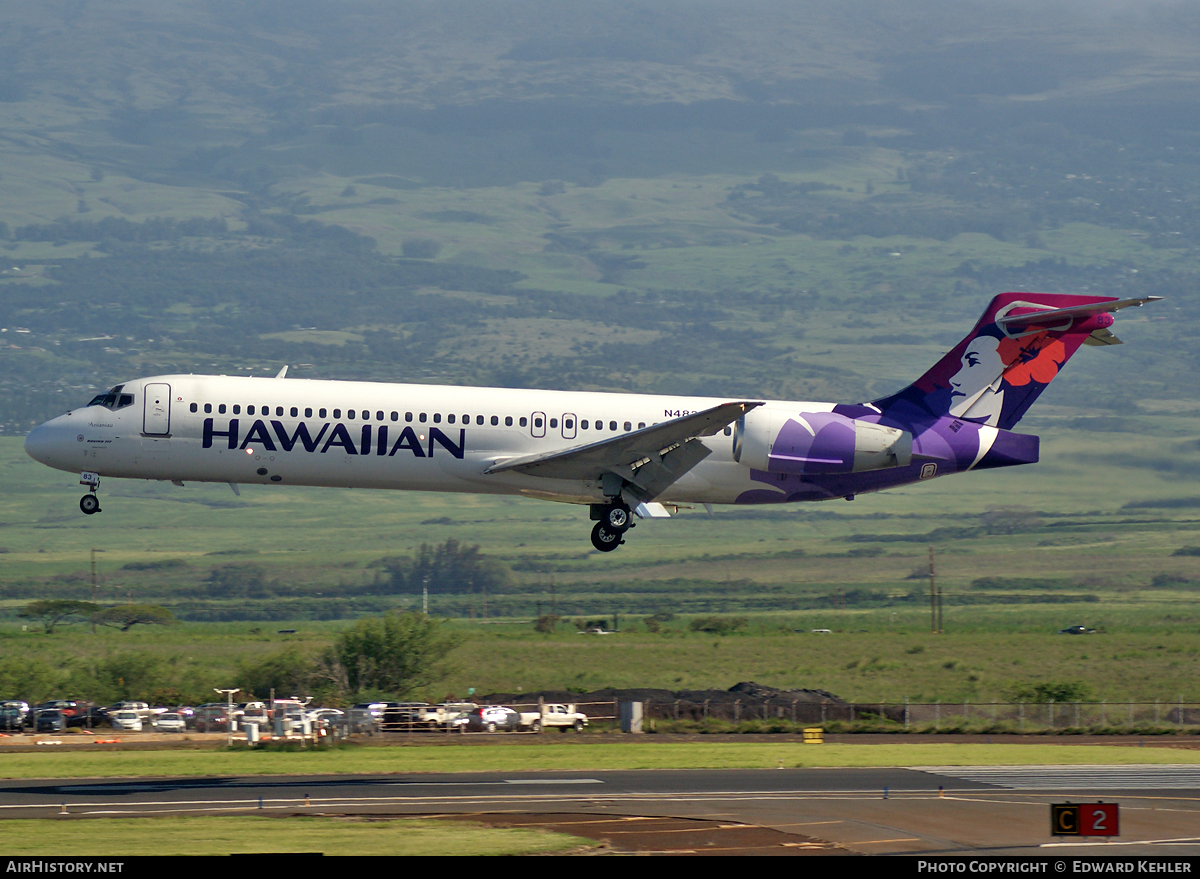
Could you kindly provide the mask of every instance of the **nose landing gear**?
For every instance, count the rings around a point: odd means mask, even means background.
[[[80,499],[79,505],[82,512],[88,515],[101,512],[97,491],[100,482],[98,473],[83,471],[80,477],[80,484],[88,486],[89,492]]]
[[[591,516],[596,522],[591,533],[591,541],[594,547],[601,552],[611,552],[624,543],[623,536],[626,531],[635,526],[630,508],[619,499],[611,503],[592,505]]]

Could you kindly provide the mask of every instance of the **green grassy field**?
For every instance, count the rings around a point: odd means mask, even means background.
[[[473,771],[688,769],[954,765],[1104,765],[1200,763],[1200,751],[1169,747],[1169,740],[1145,739],[1143,748],[1064,744],[965,744],[957,743],[835,744],[809,745],[794,741],[656,741],[655,736],[631,737],[585,735],[510,743],[351,747],[345,749],[298,752],[189,750],[185,751],[30,753],[5,754],[0,764],[0,778],[86,778],[320,774],[456,772],[468,767]]]
[[[468,856],[584,853],[598,846],[591,841],[530,829],[499,829],[472,825],[468,823],[399,818],[379,819],[238,816],[234,817],[167,817],[124,819],[90,819],[83,821],[12,820],[4,822],[4,851],[9,856],[61,856],[63,852],[90,857],[173,856],[319,852],[326,855],[373,856]]]
[[[844,503],[749,511],[685,511],[672,521],[643,523],[623,551],[605,558],[585,546],[586,517],[574,507],[481,497],[245,487],[239,499],[223,487],[106,481],[103,515],[81,517],[73,479],[29,461],[15,439],[0,439],[0,468],[10,489],[0,499],[0,604],[10,615],[0,626],[0,657],[11,685],[38,668],[49,691],[86,683],[98,665],[149,655],[157,664],[158,683],[201,695],[238,677],[239,666],[287,648],[318,650],[346,623],[302,617],[91,633],[75,625],[50,636],[11,615],[34,597],[90,593],[90,550],[96,547],[100,601],[150,601],[177,607],[217,566],[249,564],[273,581],[310,587],[305,616],[334,601],[317,593],[370,579],[372,562],[454,536],[513,567],[513,584],[505,594],[482,597],[431,595],[430,613],[457,615],[452,627],[461,640],[447,677],[421,696],[436,701],[450,694],[645,686],[672,689],[726,687],[745,679],[781,688],[820,688],[850,700],[1006,700],[1022,684],[1078,682],[1094,700],[1193,701],[1200,650],[1200,615],[1193,606],[1200,556],[1174,554],[1200,542],[1197,520],[1177,471],[1198,454],[1183,437],[1191,421],[1177,417],[1158,427],[1160,442],[1179,447],[1172,469],[1113,467],[1101,482],[1090,479],[1085,461],[1116,453],[1125,434],[1071,432],[1056,412],[1047,418],[1046,461],[1026,470],[1039,491],[1014,493],[1008,473],[982,473]],[[606,638],[533,633],[531,621],[539,609],[577,619],[618,618],[623,632]],[[720,637],[686,631],[692,614],[745,614],[751,622],[742,634]],[[930,636],[926,566],[931,545],[945,599],[945,635]],[[679,615],[654,635],[641,620],[658,610]],[[1079,623],[1102,630],[1086,638],[1058,636],[1058,629]],[[380,598],[384,605],[416,607],[419,595]],[[356,599],[339,599],[337,616],[354,616]],[[238,608],[245,600],[215,598],[202,606]],[[804,634],[812,628],[832,628],[834,636]]]

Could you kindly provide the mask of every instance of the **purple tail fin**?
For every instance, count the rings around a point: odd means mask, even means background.
[[[1120,344],[1107,329],[1114,322],[1111,312],[1160,297],[1121,300],[1112,297],[1012,292],[995,296],[971,332],[912,385],[873,404],[888,414],[941,417],[950,415],[1010,431],[1082,344]]]

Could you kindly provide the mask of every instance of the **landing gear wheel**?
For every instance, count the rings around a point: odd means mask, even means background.
[[[631,526],[631,517],[629,508],[623,504],[619,503],[615,503],[608,506],[604,513],[603,522],[607,525],[609,529],[621,534]]]
[[[595,548],[602,552],[610,552],[614,550],[623,542],[620,532],[612,529],[604,522],[597,522],[591,533],[591,540]]]
[[[88,515],[91,515],[101,511],[98,498],[95,494],[86,494],[80,500],[79,505],[82,512]]]

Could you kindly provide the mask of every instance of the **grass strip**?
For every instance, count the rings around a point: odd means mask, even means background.
[[[535,829],[486,827],[460,822],[399,818],[390,819],[240,816],[236,817],[178,817],[68,820],[20,819],[3,822],[5,855],[10,856],[61,856],[65,851],[78,856],[213,855],[260,853],[322,853],[326,855],[517,855],[563,853],[597,845],[591,841]]]
[[[568,740],[557,744],[469,746],[383,746],[300,752],[251,751],[59,752],[5,754],[0,760],[0,778],[193,777],[316,774],[433,773],[546,770],[551,771],[811,767],[858,767],[943,765],[1107,765],[1200,763],[1200,750],[1189,750],[1147,738],[1142,746],[1054,744],[894,743],[808,745],[796,742],[656,742],[652,740],[613,739],[597,741]]]

